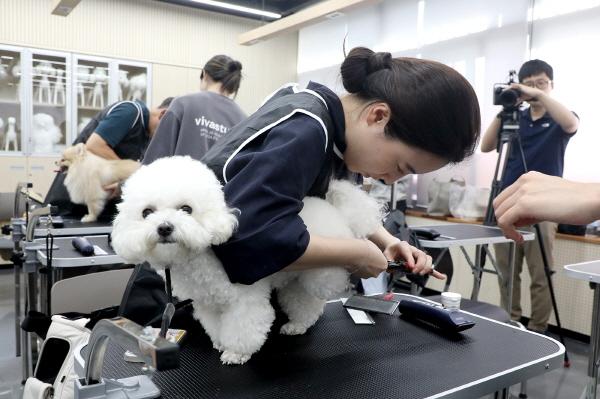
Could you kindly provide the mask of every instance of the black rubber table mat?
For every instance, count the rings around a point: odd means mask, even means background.
[[[180,369],[154,373],[153,379],[161,390],[163,398],[371,398],[421,398],[431,396],[558,353],[559,346],[545,338],[479,318],[475,327],[455,336],[444,335],[426,326],[408,322],[398,316],[374,315],[376,326],[355,325],[340,302],[328,304],[324,315],[306,335],[290,337],[277,334],[280,321],[276,323],[265,346],[243,366],[225,366],[220,363],[219,355],[203,332],[193,332],[182,345]],[[104,377],[119,378],[139,374],[139,366],[123,362],[123,350],[111,344],[107,352],[104,367]],[[514,384],[520,380],[513,376]]]
[[[440,237],[432,241],[446,241],[450,237],[457,240],[479,238],[490,238],[505,237],[499,228],[493,228],[479,225],[461,224],[456,225],[422,226],[426,228],[431,228],[446,237]]]

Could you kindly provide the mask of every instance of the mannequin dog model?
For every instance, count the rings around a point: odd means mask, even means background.
[[[194,316],[199,320],[212,341],[214,348],[222,352],[221,361],[225,364],[243,364],[263,346],[276,314],[270,303],[271,290],[276,290],[278,301],[290,320],[281,327],[280,333],[291,335],[302,334],[319,319],[327,300],[344,291],[348,286],[348,272],[342,267],[326,267],[298,272],[281,271],[250,285],[232,284],[218,259],[210,247],[228,241],[236,226],[236,211],[227,207],[220,183],[210,169],[203,164],[188,157],[173,157],[160,159],[147,166],[142,167],[128,179],[123,188],[123,201],[118,206],[119,212],[114,221],[111,243],[117,254],[130,263],[148,262],[157,269],[171,268],[174,294],[181,298],[193,298]],[[311,233],[338,238],[365,237],[374,232],[381,222],[381,209],[375,200],[349,182],[332,181],[326,200],[311,197],[304,199],[304,207],[300,214]]]
[[[100,157],[86,150],[85,144],[81,143],[66,149],[63,153],[62,159],[56,163],[62,170],[67,172],[64,183],[72,203],[87,205],[88,213],[82,218],[82,222],[94,222],[105,207],[109,194],[103,187],[112,183],[123,181],[139,168],[139,163],[132,160],[108,160]]]

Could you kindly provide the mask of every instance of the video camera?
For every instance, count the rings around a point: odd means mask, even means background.
[[[517,74],[515,70],[510,70],[509,73],[508,83],[498,83],[494,84],[493,89],[493,105],[500,105],[507,109],[514,108],[519,104],[519,98],[521,94],[521,90],[510,88],[511,83],[518,83],[516,78]]]

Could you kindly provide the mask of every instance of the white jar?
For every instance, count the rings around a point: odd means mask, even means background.
[[[460,310],[461,294],[452,292],[443,292],[441,295],[441,302],[444,307],[449,310]]]

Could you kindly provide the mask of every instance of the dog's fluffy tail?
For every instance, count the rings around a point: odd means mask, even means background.
[[[384,207],[357,186],[347,181],[333,180],[330,184],[329,189],[326,195],[326,200],[341,212],[355,236],[363,238],[367,237],[376,231],[376,230],[382,223]]]
[[[139,169],[140,165],[138,162],[131,160],[109,160],[110,171],[109,175],[113,181],[123,181],[125,180],[136,171]]]

